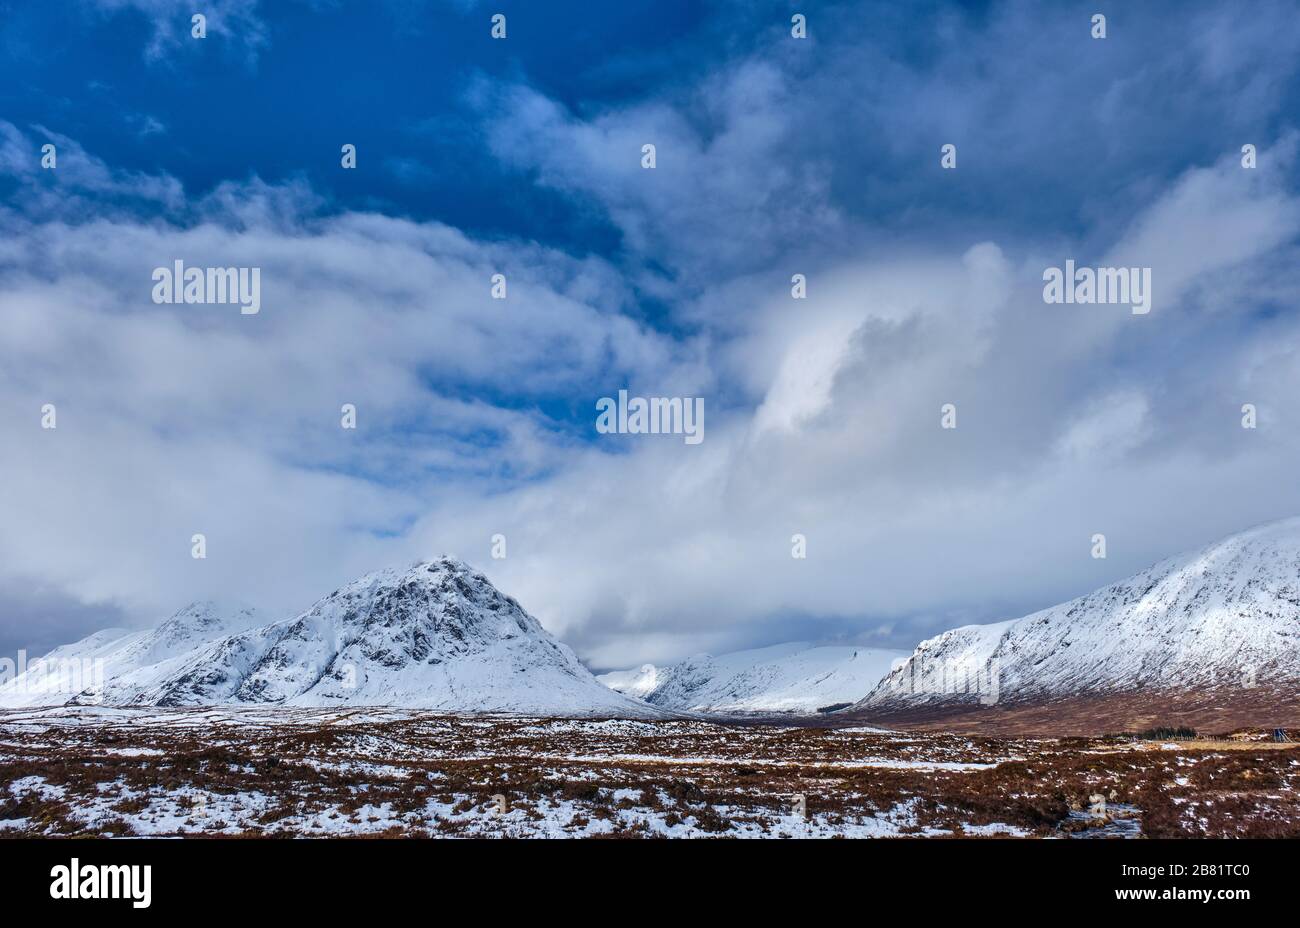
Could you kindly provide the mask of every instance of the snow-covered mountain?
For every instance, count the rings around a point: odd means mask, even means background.
[[[654,664],[646,663],[635,669],[608,672],[596,676],[597,680],[612,690],[634,698],[642,699],[649,695],[658,685],[660,671]]]
[[[796,642],[714,656],[702,654],[662,669],[647,664],[636,670],[614,672],[597,677],[608,686],[665,709],[707,713],[812,713],[827,706],[856,702],[890,670],[893,663],[907,658],[907,652],[859,647],[816,647]]]
[[[64,703],[74,699],[111,701],[113,692],[122,688],[132,690],[165,676],[214,639],[239,632],[270,620],[248,606],[208,601],[191,603],[153,628],[132,630],[120,628],[101,630],[77,642],[57,648],[43,657],[29,662],[24,672],[0,686],[0,707],[21,707]]]
[[[177,653],[189,641],[162,626],[152,632],[150,655],[161,659],[149,665],[120,664],[127,672],[107,672],[101,701],[109,705],[178,706],[221,704],[279,704],[292,706],[383,705],[471,712],[509,712],[548,715],[648,716],[662,713],[601,686],[568,647],[557,641],[512,599],[499,592],[485,577],[450,557],[369,574],[328,595],[295,619],[269,624],[250,624],[231,634],[221,629],[192,649]],[[79,695],[76,701],[95,701],[97,693]],[[92,643],[78,653],[99,655]]]
[[[1300,517],[1247,529],[1198,551],[1172,557],[1130,578],[1071,601],[1018,619],[993,625],[956,628],[921,643],[908,661],[882,680],[854,709],[886,709],[982,702],[1031,702],[1060,697],[1169,689],[1249,688],[1267,684],[1300,685]]]

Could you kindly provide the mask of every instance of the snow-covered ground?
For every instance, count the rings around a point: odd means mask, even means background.
[[[830,778],[855,777],[872,770],[919,775],[970,775],[1006,761],[963,738],[929,738],[923,751],[917,739],[874,730],[812,732],[766,726],[730,728],[698,720],[656,721],[437,715],[413,710],[272,708],[136,709],[105,707],[61,707],[0,713],[0,771],[58,757],[58,771],[73,757],[88,774],[70,778],[52,770],[9,779],[0,797],[0,828],[10,833],[151,835],[281,833],[317,835],[425,831],[435,834],[541,837],[625,834],[672,837],[867,836],[950,834],[953,830],[929,820],[914,797],[904,793],[849,805],[820,796]],[[997,835],[1027,833],[1015,823],[983,822],[977,826]]]
[[[1087,836],[1093,834],[1273,835],[1300,832],[1300,760],[1288,745],[1234,742],[1228,747],[1107,739],[993,739],[852,727],[842,729],[677,720],[588,719],[436,714],[413,710],[261,707],[184,709],[81,707],[0,712],[0,832],[9,835],[388,835],[562,837],[603,835],[685,837]],[[1096,794],[1105,795],[1115,814],[1094,814]]]

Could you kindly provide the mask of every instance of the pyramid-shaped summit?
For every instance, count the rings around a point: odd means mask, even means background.
[[[573,652],[481,574],[454,558],[445,557],[370,573],[327,595],[294,619],[221,633],[164,666],[107,681],[102,700],[108,704],[180,706],[221,704],[311,706],[359,705],[408,707],[458,712],[502,712],[545,715],[646,716],[657,710],[606,689],[579,661]]]
[[[234,696],[241,701],[288,701],[294,704],[325,705],[342,701],[369,704],[416,704],[442,707],[461,703],[465,694],[473,692],[503,708],[518,701],[540,705],[546,701],[545,688],[564,691],[595,682],[570,649],[558,642],[512,598],[501,593],[483,576],[455,559],[445,557],[415,564],[404,570],[386,569],[362,577],[321,600],[302,615],[283,626],[283,632],[242,680]],[[549,679],[544,687],[538,675]]]

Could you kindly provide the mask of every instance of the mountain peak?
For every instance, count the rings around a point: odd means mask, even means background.
[[[412,560],[405,569],[392,569],[391,573],[404,577],[420,577],[426,575],[436,575],[444,573],[459,574],[477,574],[479,573],[463,561],[450,555],[444,554],[433,558]],[[376,573],[385,573],[381,570]]]
[[[647,716],[661,713],[604,688],[566,647],[480,573],[455,557],[444,556],[371,572],[335,590],[292,619],[273,623],[246,621],[252,610],[235,614],[201,602],[185,607],[132,647],[130,667],[109,683],[104,697],[111,704],[142,705],[275,704],[302,706],[363,705],[554,715]],[[181,642],[164,650],[153,646],[162,638]]]
[[[406,567],[388,567],[369,572],[341,587],[330,596],[340,595],[347,591],[373,591],[400,587],[412,584],[428,587],[440,587],[449,591],[456,589],[467,595],[495,589],[487,577],[463,561],[450,555],[443,555],[430,559],[421,559],[410,562]]]
[[[258,617],[257,610],[245,603],[231,600],[206,599],[193,601],[175,612],[158,625],[158,631],[169,628],[180,629],[206,629],[238,623],[242,618],[247,618],[251,625]]]

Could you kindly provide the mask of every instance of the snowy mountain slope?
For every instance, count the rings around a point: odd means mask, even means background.
[[[22,708],[34,706],[61,704],[95,683],[94,662],[116,653],[145,636],[148,631],[111,628],[94,633],[79,641],[58,647],[42,657],[31,661],[13,677],[0,686],[0,708]]]
[[[1241,532],[1200,550],[1170,558],[1130,578],[1071,601],[1010,622],[955,629],[921,643],[907,662],[886,677],[855,709],[899,708],[984,701],[1033,701],[1072,695],[1218,687],[1249,688],[1258,684],[1300,684],[1300,519],[1287,519]]]
[[[215,638],[200,647],[155,665],[151,672],[120,675],[107,686],[105,702],[115,705],[279,704],[293,706],[376,705],[472,712],[506,712],[547,715],[615,715],[648,716],[664,714],[601,686],[568,647],[557,641],[512,599],[498,592],[487,579],[454,559],[444,558],[400,570],[388,569],[369,574],[332,593],[294,619]]]
[[[141,681],[165,676],[169,669],[215,638],[235,633],[268,620],[247,606],[209,601],[192,603],[151,629],[133,630],[119,628],[103,630],[74,643],[57,648],[43,657],[30,662],[26,671],[0,687],[0,707],[10,708],[63,703],[75,698],[88,703],[106,696],[123,680]]]
[[[652,664],[647,663],[638,668],[621,671],[614,671],[597,675],[596,679],[607,687],[615,691],[634,698],[642,699],[654,690],[658,684],[659,669]]]
[[[813,647],[797,642],[715,656],[701,654],[666,668],[643,667],[640,671],[622,671],[600,677],[606,685],[621,686],[630,694],[639,689],[649,704],[678,711],[725,713],[810,713],[828,705],[856,702],[890,670],[892,663],[907,658],[907,652],[857,647]]]

